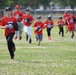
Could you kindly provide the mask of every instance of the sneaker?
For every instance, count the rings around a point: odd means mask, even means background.
[[[40,46],[40,44],[37,45]]]
[[[20,41],[22,38],[22,36],[20,36],[19,39]]]
[[[72,39],[74,36],[71,36]]]
[[[14,57],[11,57],[12,60],[14,60]]]
[[[61,36],[64,37],[64,35]]]
[[[16,49],[14,45],[12,48],[13,53],[14,52],[15,52]]]
[[[59,35],[61,35],[61,32],[59,32]]]
[[[29,40],[29,43],[32,43],[31,37]]]

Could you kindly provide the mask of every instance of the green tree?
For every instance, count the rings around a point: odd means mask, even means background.
[[[69,5],[73,10],[76,5],[76,0],[52,0],[55,4],[58,3],[61,7],[65,7]]]

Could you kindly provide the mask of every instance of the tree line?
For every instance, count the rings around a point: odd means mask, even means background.
[[[50,7],[50,3],[53,2],[52,6],[53,5],[59,4],[58,5],[65,8],[66,6],[70,6],[73,10],[76,5],[76,0],[0,0],[0,9],[4,9],[5,7],[9,6],[13,8],[15,8],[13,7],[17,4],[21,6],[21,8],[31,7],[31,8],[35,9],[39,8],[40,5],[43,5],[44,7],[44,9],[47,9],[45,8]]]

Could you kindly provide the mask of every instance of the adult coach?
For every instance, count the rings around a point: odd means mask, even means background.
[[[18,27],[19,27],[19,31],[16,32],[15,38],[16,40],[19,35],[19,40],[23,39],[22,38],[22,30],[23,26],[22,21],[23,17],[23,13],[24,12],[20,11],[20,7],[21,6],[17,5],[16,4],[15,9],[14,13],[13,13],[17,21]]]
[[[26,35],[26,41],[30,40],[29,41],[29,43],[32,43],[32,38],[31,40],[32,32],[31,34],[32,30],[32,24],[34,19],[32,15],[30,14],[30,10],[28,9],[26,9],[26,14],[24,14],[23,18],[24,30],[24,31]]]
[[[11,59],[14,59],[15,45],[13,41],[14,33],[15,35],[15,30],[13,26],[14,25],[18,24],[16,23],[16,19],[13,15],[12,17],[12,9],[9,7],[8,6],[5,10],[5,14],[7,14],[2,18],[0,28],[6,29],[5,30],[5,35],[7,43],[8,48],[10,55]]]

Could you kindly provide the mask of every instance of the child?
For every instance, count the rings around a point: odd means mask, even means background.
[[[70,15],[66,10],[63,15],[64,22],[66,27],[66,34],[68,31],[68,23],[67,22],[68,18]]]
[[[59,28],[59,36],[62,32],[62,37],[64,37],[64,27],[63,29],[64,22],[62,17],[59,17],[59,19],[57,23]]]
[[[32,24],[34,20],[34,19],[30,11],[30,9],[26,9],[25,14],[24,13],[23,18],[24,30],[26,37],[26,41],[29,41],[29,44],[33,43],[32,42]]]
[[[68,31],[71,32],[72,32],[71,37],[72,39],[74,36],[75,24],[74,20],[75,18],[74,12],[72,12],[71,11],[70,16],[68,19]]]
[[[48,19],[44,22],[44,26],[45,26],[47,30],[48,40],[51,40],[51,29],[53,28],[54,24],[53,20],[52,19],[51,15],[50,15],[46,18]]]
[[[2,18],[0,28],[5,29],[5,35],[7,43],[9,54],[10,52],[10,58],[13,59],[14,59],[14,53],[16,48],[15,47],[15,42],[14,44],[13,39],[15,32],[15,30],[13,26],[13,22],[16,26],[16,23],[17,25],[16,18],[12,16],[12,9],[9,7],[8,6],[5,10],[5,14],[7,14]]]
[[[38,16],[37,19],[39,21],[35,22],[34,27],[35,28],[34,32],[36,37],[36,39],[38,42],[38,46],[40,46],[40,42],[42,41],[43,37],[43,33],[42,33],[44,25],[41,21],[41,16]]]
[[[21,6],[17,5],[16,4],[15,9],[13,13],[15,18],[16,18],[19,30],[17,32],[16,30],[15,39],[17,39],[18,37],[19,36],[19,40],[23,39],[22,38],[22,30],[23,26],[22,22],[23,18],[23,13],[20,9],[20,7]]]

